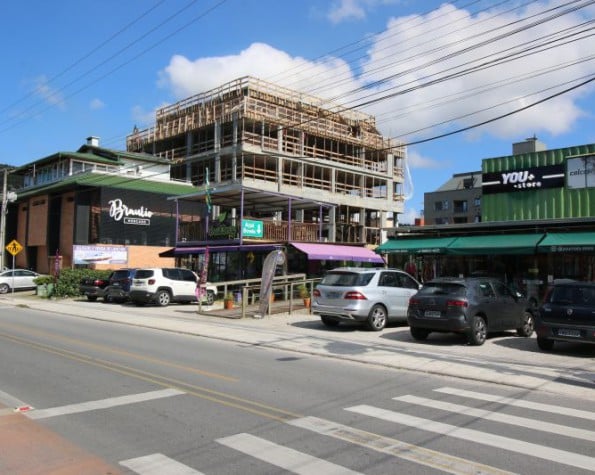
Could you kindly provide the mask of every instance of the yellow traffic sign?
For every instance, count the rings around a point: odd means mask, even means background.
[[[17,241],[16,240],[12,240],[6,247],[7,251],[14,256],[15,256],[20,252],[23,250],[23,246]]]

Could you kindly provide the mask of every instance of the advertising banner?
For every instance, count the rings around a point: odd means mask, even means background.
[[[128,262],[128,247],[124,246],[106,246],[84,245],[73,245],[73,258],[74,264],[84,265],[97,264],[121,264],[126,265]]]

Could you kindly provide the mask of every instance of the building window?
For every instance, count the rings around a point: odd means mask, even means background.
[[[455,200],[453,203],[455,213],[467,213],[468,209],[468,204],[467,200]]]
[[[439,225],[448,224],[449,224],[449,218],[445,217],[437,217],[439,218],[435,218],[435,224]]]
[[[475,197],[474,202],[474,206],[480,206],[481,204],[481,197],[477,196],[479,197]]]
[[[443,201],[438,201],[434,203],[434,210],[437,211],[442,211],[447,210],[449,209],[449,205],[448,200],[441,200]]]

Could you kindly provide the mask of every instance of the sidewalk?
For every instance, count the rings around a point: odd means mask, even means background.
[[[342,325],[336,328],[325,328],[317,317],[309,314],[307,309],[302,308],[294,312],[271,315],[260,319],[246,318],[223,318],[219,306],[203,307],[199,315],[197,305],[171,305],[167,307],[123,305],[73,299],[59,300],[43,299],[31,294],[22,293],[0,295],[0,305],[25,306],[32,309],[175,332],[183,333],[318,356],[328,357],[393,368],[499,384],[528,389],[538,389],[576,397],[593,399],[595,395],[595,353],[591,348],[584,349],[585,354],[543,353],[538,350],[534,337],[529,339],[516,337],[511,333],[488,339],[484,345],[477,347],[464,345],[460,336],[448,334],[432,334],[426,342],[417,342],[412,339],[407,326],[392,326],[380,332],[365,331],[360,326]]]

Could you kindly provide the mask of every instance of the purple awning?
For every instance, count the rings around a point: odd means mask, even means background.
[[[302,243],[291,243],[295,248],[307,254],[309,260],[328,260],[351,261],[384,264],[383,258],[368,248],[352,246],[332,244]]]

